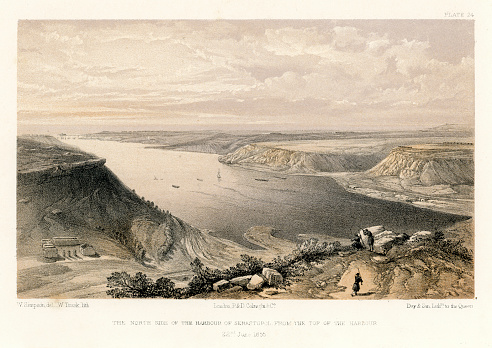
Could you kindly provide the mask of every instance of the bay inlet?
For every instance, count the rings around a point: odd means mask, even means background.
[[[328,235],[337,238],[351,238],[360,228],[376,225],[384,225],[387,229],[399,233],[405,232],[409,234],[421,230],[431,231],[450,225],[467,217],[428,210],[401,203],[381,200],[347,192],[330,177],[302,175],[282,175],[228,166],[217,162],[218,155],[147,148],[144,144],[82,139],[69,139],[64,141],[85,151],[106,159],[106,166],[117,175],[124,184],[141,196],[198,228],[212,230],[214,235],[254,248],[242,235],[252,226],[271,226],[277,230],[277,237],[298,241],[298,234]]]

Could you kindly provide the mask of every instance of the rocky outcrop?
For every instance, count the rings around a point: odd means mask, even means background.
[[[408,242],[411,243],[416,243],[430,239],[433,237],[433,233],[429,231],[420,231],[415,233],[409,238]]]
[[[69,163],[54,165],[40,169],[35,168],[31,169],[19,170],[17,173],[17,179],[20,184],[39,183],[56,177],[69,176],[84,171],[103,167],[106,161],[105,159],[100,158],[98,159],[94,159],[72,163]]]
[[[385,231],[381,233],[374,236],[375,241],[374,242],[374,252],[381,254],[385,254],[395,245],[399,245],[404,243],[408,239],[408,235],[404,234],[397,234],[392,231]]]
[[[434,238],[435,234],[429,231],[419,231],[414,233],[410,236],[404,233],[398,234],[392,231],[384,229],[384,226],[373,226],[360,230],[358,235],[360,239],[362,246],[367,249],[379,254],[387,254],[395,245],[410,244],[416,244]],[[372,233],[374,241],[372,251],[370,245],[363,239],[365,235],[361,232],[365,230]]]
[[[260,275],[254,274],[247,285],[247,289],[252,290],[256,290],[261,289],[266,280],[265,279],[265,278]]]
[[[260,144],[251,144],[242,147],[234,152],[219,157],[219,161],[224,164],[260,167],[272,170],[293,173],[343,172],[350,171],[363,171],[368,169],[375,165],[381,158],[376,154],[368,154],[360,155],[354,154],[324,153],[297,151],[269,146]]]
[[[372,226],[360,230],[358,236],[362,247],[369,250],[379,254],[386,254],[394,245],[398,245],[402,244],[409,239],[408,235],[404,234],[397,234],[392,231],[387,230],[382,226]],[[368,236],[372,237],[370,243]]]
[[[230,280],[230,282],[231,284],[243,287],[246,287],[249,282],[253,276],[254,275],[245,275],[247,276],[236,277]]]
[[[226,280],[221,280],[213,284],[213,290],[216,291],[221,291],[225,290],[230,287],[230,282]]]
[[[462,184],[469,185],[474,185],[474,161],[473,157],[474,149],[473,144],[457,143],[444,143],[440,144],[434,144],[407,146],[401,146],[393,149],[387,157],[373,168],[367,171],[368,174],[375,176],[396,176],[412,185],[422,185],[427,186],[447,184],[452,185]]]
[[[276,286],[274,287],[280,286],[283,282],[283,278],[281,274],[277,271],[273,269],[267,268],[263,268],[262,273],[262,275],[266,280],[269,286]]]

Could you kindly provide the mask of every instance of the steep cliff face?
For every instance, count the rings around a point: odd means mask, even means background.
[[[76,235],[90,240],[94,236],[98,235],[107,237],[127,247],[129,251],[137,255],[142,246],[131,236],[130,226],[136,217],[145,216],[155,221],[161,221],[164,214],[148,205],[135,194],[126,188],[104,165],[104,160],[100,159],[66,165],[58,165],[40,170],[33,170],[18,172],[17,179],[17,210],[18,248],[19,254],[38,253],[40,239],[63,235]]]
[[[163,263],[188,267],[191,261],[198,257],[206,264],[217,267],[222,267],[227,264],[237,260],[237,253],[241,248],[233,243],[209,235],[206,231],[202,231],[187,224],[180,219],[169,214],[166,214],[164,219],[157,221],[146,216],[139,216],[132,220],[129,235],[132,239],[130,244],[135,246],[135,254],[141,259],[151,260],[157,264],[163,264]]]
[[[243,147],[230,154],[219,157],[220,162],[226,164],[237,164],[247,166],[259,166],[273,170],[295,173],[339,172],[352,171],[363,171],[369,169],[381,160],[381,156],[377,154],[367,154],[359,155],[355,154],[321,153],[298,151],[274,147],[258,144],[251,144]]]
[[[412,184],[429,186],[446,184],[451,185],[456,185],[460,184],[469,185],[473,185],[474,181],[474,169],[473,148],[473,144],[447,143],[441,144],[433,144],[409,146],[401,146],[394,149],[391,152],[386,158],[374,167],[367,171],[368,174],[376,176],[396,176],[402,179],[407,180]]]
[[[159,262],[173,258],[187,266],[194,257],[201,256],[205,261],[223,257],[227,260],[227,243],[206,234],[144,200],[128,188],[104,165],[105,160],[58,143],[47,141],[41,142],[31,139],[19,139],[17,183],[17,248],[19,257],[41,254],[40,240],[57,236],[77,236],[85,242],[92,243],[100,254],[126,258],[135,256],[138,260]],[[215,248],[222,251],[209,253]]]

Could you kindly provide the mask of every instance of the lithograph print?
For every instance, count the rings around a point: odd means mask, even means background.
[[[17,296],[21,299],[109,299],[113,298],[291,300],[474,299],[474,169],[475,67],[474,20],[19,20],[17,41]]]

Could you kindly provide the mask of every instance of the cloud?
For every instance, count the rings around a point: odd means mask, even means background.
[[[348,49],[357,50],[361,50],[365,48],[367,39],[359,35],[357,28],[353,27],[342,27],[336,26],[338,27],[333,28],[334,36],[333,41],[333,45],[338,48],[343,50]]]
[[[368,51],[376,53],[381,52],[385,49],[390,45],[390,41],[386,38],[379,38],[372,40],[368,40],[366,44],[367,48]]]
[[[298,91],[302,91],[307,83],[306,79],[298,73],[291,71],[287,71],[279,77],[267,78],[265,81],[264,85],[273,91],[279,91],[283,93],[287,91],[294,91],[294,93]]]
[[[318,124],[329,115],[342,121],[350,114],[359,116],[368,110],[386,115],[392,110],[428,108],[431,112],[451,112],[443,103],[456,105],[456,116],[463,110],[472,110],[474,103],[474,65],[473,52],[467,51],[468,41],[473,41],[473,34],[461,34],[456,39],[456,54],[469,53],[457,59],[453,52],[443,58],[442,49],[451,42],[446,32],[454,33],[448,24],[424,25],[418,28],[395,21],[390,25],[385,22],[349,21],[60,21],[20,21],[18,38],[18,109],[31,111],[41,107],[60,112],[86,109],[93,113],[98,107],[121,111],[126,109],[152,115],[175,111],[239,115],[261,123],[256,117],[276,117],[281,122],[288,122],[281,114],[300,115]],[[437,30],[442,25],[442,43],[431,31],[426,39],[425,30]]]
[[[46,43],[50,43],[52,41],[57,41],[63,44],[77,45],[81,45],[83,44],[83,40],[77,35],[72,37],[70,37],[66,35],[61,35],[56,31],[52,31],[54,32],[45,33],[41,33],[41,36],[45,38]]]

